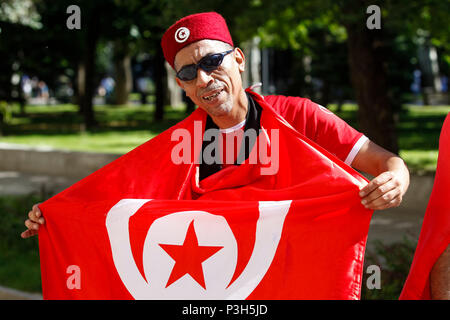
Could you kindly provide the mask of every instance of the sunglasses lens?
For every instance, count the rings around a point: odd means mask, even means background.
[[[234,50],[230,50],[223,53],[214,54],[207,56],[200,60],[200,61],[197,65],[193,64],[188,66],[183,67],[177,74],[178,78],[184,81],[189,81],[194,79],[197,77],[197,73],[198,67],[207,72],[211,72],[217,69],[221,64],[224,58],[224,56],[228,54]]]
[[[221,63],[223,59],[223,55],[221,54],[214,54],[204,58],[199,65],[202,69],[209,72],[215,70]]]
[[[181,80],[186,81],[193,80],[197,75],[197,69],[196,65],[191,65],[183,68],[179,71],[177,75]]]

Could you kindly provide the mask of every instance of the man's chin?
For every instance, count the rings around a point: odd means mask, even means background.
[[[219,104],[216,106],[206,106],[202,108],[211,116],[214,117],[220,117],[229,115],[232,109],[232,106],[226,103],[221,103],[223,104]]]

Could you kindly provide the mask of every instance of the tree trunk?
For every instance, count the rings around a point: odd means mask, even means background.
[[[319,101],[320,105],[321,105],[326,108],[328,108],[328,105],[330,101],[330,84],[328,80],[327,79],[323,79],[323,85],[321,89],[321,97]]]
[[[85,68],[84,59],[83,59],[78,62],[77,70],[76,87],[75,102],[79,107],[79,114],[83,115],[83,108],[82,110],[83,105],[82,102],[84,99],[85,93],[84,88],[85,90],[85,82],[86,78],[85,73]]]
[[[93,106],[94,86],[93,80],[94,76],[95,69],[94,65],[95,55],[95,49],[91,48],[87,48],[87,52],[86,54],[85,61],[84,86],[84,95],[80,99],[81,104],[80,106],[84,119],[84,124],[87,129],[93,128],[96,124],[94,116]]]
[[[4,124],[4,116],[2,112],[1,111],[3,110],[0,110],[0,137],[3,136],[3,131],[4,129],[3,130]]]
[[[159,121],[163,119],[164,113],[164,108],[167,86],[167,82],[165,65],[165,61],[161,47],[158,42],[158,49],[155,58],[155,87],[156,91],[155,96],[155,109],[154,120]]]
[[[99,28],[97,16],[94,11],[88,22],[85,40],[86,41],[82,65],[79,67],[79,99],[80,107],[84,120],[85,129],[91,129],[97,125],[94,115],[93,104],[93,100],[95,89],[95,85],[94,81],[95,77],[95,67],[96,49],[99,36]],[[80,67],[84,67],[81,70]],[[84,72],[80,72],[84,69]]]
[[[130,56],[128,43],[124,42],[125,41],[119,39],[114,42],[114,56],[115,78],[115,104],[120,105],[127,104],[128,102],[129,95],[132,89],[131,57]]]
[[[25,116],[26,114],[26,99],[23,93],[23,91],[19,86],[18,90],[19,94],[19,99],[20,114],[21,116]]]
[[[358,121],[360,126],[360,130],[373,141],[390,151],[394,153],[398,153],[397,137],[394,118],[393,105],[388,95],[387,76],[380,51],[381,39],[381,30],[368,30],[365,26],[351,24],[346,26],[348,37],[347,43],[348,47],[348,55],[351,78],[358,105]]]

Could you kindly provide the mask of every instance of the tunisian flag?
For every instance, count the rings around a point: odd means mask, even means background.
[[[238,166],[230,166],[198,182],[198,164],[206,113],[199,108],[186,119],[40,205],[47,224],[39,230],[43,297],[47,299],[358,299],[360,295],[365,247],[372,212],[361,205],[358,192],[368,181],[337,158],[296,131],[267,104],[262,97],[250,92],[262,108],[260,133],[247,161]],[[190,132],[193,159],[187,163],[174,164],[172,152],[181,142],[173,138],[175,132]],[[261,152],[262,145],[268,148],[268,153]]]
[[[450,184],[450,169],[449,165],[450,157],[450,114],[448,114],[444,122],[439,141],[439,152],[435,179],[432,191],[426,211],[418,243],[410,271],[399,299],[406,300],[431,299],[430,293],[430,273],[432,268],[439,257],[450,243],[450,205],[448,201],[449,193],[448,189]]]

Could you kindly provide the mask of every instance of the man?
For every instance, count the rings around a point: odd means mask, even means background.
[[[235,48],[225,21],[219,14],[212,12],[188,16],[178,21],[167,30],[162,39],[162,45],[165,57],[177,73],[176,83],[185,91],[187,96],[200,108],[208,113],[207,128],[218,128],[224,135],[240,130],[247,130],[251,128],[258,128],[261,110],[256,101],[256,94],[243,89],[241,75],[245,68],[245,56],[240,48]],[[409,185],[409,172],[402,159],[372,142],[334,115],[306,99],[271,96],[264,99],[297,130],[329,151],[354,168],[376,177],[360,191],[361,202],[367,209],[380,210],[399,206]],[[46,223],[36,204],[29,213],[29,218],[24,222],[28,229],[20,235],[24,238],[37,234],[40,225]],[[223,164],[215,163],[209,165],[203,163],[200,167],[200,180],[203,180],[224,168]],[[246,155],[251,147],[246,140],[241,147]]]

